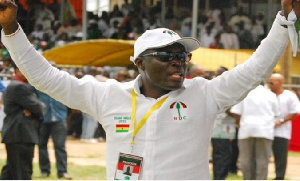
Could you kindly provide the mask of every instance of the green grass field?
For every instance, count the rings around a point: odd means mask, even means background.
[[[73,177],[73,180],[106,180],[106,167],[96,166],[91,165],[87,166],[77,165],[72,163],[68,163],[68,170],[69,174]],[[35,180],[57,180],[58,178],[56,174],[56,168],[55,164],[51,164],[52,171],[49,178],[39,178],[40,172],[38,163],[34,163],[33,166],[33,175],[32,179]],[[240,176],[235,174],[229,174],[226,180],[240,180],[244,179]],[[300,153],[298,152],[291,152],[291,151],[287,154],[292,157],[300,157]],[[0,169],[4,166],[5,162],[5,160],[1,159],[0,160]]]
[[[91,165],[87,166],[76,165],[72,163],[68,163],[68,170],[69,174],[73,177],[73,180],[106,180],[106,169],[105,167],[95,166]],[[47,178],[41,178],[39,177],[40,173],[39,166],[37,163],[34,163],[33,166],[33,175],[32,179],[35,180],[56,180],[58,179],[56,169],[56,167],[53,163],[51,166],[52,170],[50,176]],[[0,168],[2,168],[5,163],[5,161],[0,159]]]
[[[73,177],[73,180],[106,180],[106,169],[105,167],[95,166],[86,166],[76,165],[72,163],[68,163],[68,170],[69,174]],[[35,180],[57,180],[58,178],[56,174],[56,168],[54,164],[51,165],[52,171],[52,172],[48,178],[39,178],[40,172],[39,167],[37,163],[34,163],[33,167],[33,175],[32,179]],[[242,177],[237,175],[231,174],[225,179],[228,180],[242,180]],[[5,162],[5,161],[0,159],[0,168],[2,168]]]
[[[69,174],[73,177],[73,180],[106,180],[106,171],[105,167],[95,166],[81,166],[70,163],[68,165],[68,170]],[[39,167],[37,163],[34,163],[33,167],[34,167],[33,171],[33,175],[32,179],[35,180],[57,180],[58,178],[56,174],[56,168],[54,164],[51,165],[53,170],[52,171],[51,175],[47,178],[39,178],[40,172]],[[228,180],[242,180],[242,177],[237,175],[231,174],[225,179]],[[4,164],[4,160],[0,160],[0,168],[2,168]]]

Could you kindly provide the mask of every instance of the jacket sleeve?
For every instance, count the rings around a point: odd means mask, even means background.
[[[225,72],[220,76],[214,79],[209,83],[208,90],[213,98],[218,107],[220,112],[221,112],[227,109],[231,106],[239,102],[253,89],[258,86],[261,82],[270,77],[270,76],[280,57],[284,51],[287,45],[288,41],[288,30],[280,25],[277,21],[274,21],[273,25],[267,37],[263,40],[258,48],[248,60],[244,63],[239,65],[233,69],[229,71]]]
[[[13,96],[14,102],[25,110],[29,110],[32,114],[32,115],[40,120],[42,119],[43,115],[42,109],[42,105],[41,103],[31,89],[25,85],[20,84],[15,87],[15,96]]]
[[[80,110],[95,116],[98,120],[99,113],[106,98],[107,83],[103,82],[97,82],[79,79],[69,74],[68,72],[62,71],[50,65],[50,64],[40,53],[36,51],[32,44],[28,40],[22,29],[13,36],[9,37],[4,35],[2,30],[2,41],[3,43],[10,53],[11,57],[27,79],[36,89],[45,93],[62,103],[71,108]]]

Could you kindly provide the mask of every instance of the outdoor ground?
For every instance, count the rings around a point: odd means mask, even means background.
[[[66,147],[68,154],[68,161],[69,173],[74,179],[79,180],[101,180],[105,179],[105,155],[106,143],[84,143],[77,139],[68,138]],[[290,152],[288,160],[288,166],[287,170],[286,179],[291,180],[300,180],[300,153]],[[40,174],[38,168],[38,152],[36,152],[34,159],[34,173],[33,180],[40,179],[38,176]],[[0,170],[5,161],[6,155],[4,144],[0,144]],[[273,158],[271,158],[270,162],[268,179],[274,179],[274,167]],[[55,167],[55,160],[53,146],[51,141],[49,146],[50,150],[50,158],[53,165],[51,166]],[[240,170],[237,176],[230,176],[229,179],[242,179]],[[54,170],[51,174],[51,179],[56,179],[56,174]],[[86,172],[87,177],[84,175],[85,173],[79,173],[81,172]]]

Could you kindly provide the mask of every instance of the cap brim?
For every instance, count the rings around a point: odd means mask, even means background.
[[[199,48],[201,44],[200,43],[197,39],[190,37],[185,37],[171,42],[169,42],[166,44],[165,42],[161,42],[155,45],[149,47],[146,49],[159,48],[165,47],[171,45],[175,43],[179,43],[183,45],[185,48],[187,52],[191,52]]]

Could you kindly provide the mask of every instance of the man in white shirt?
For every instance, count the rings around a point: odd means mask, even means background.
[[[279,104],[280,115],[275,123],[275,137],[273,143],[273,150],[275,162],[276,180],[284,180],[285,172],[286,172],[287,160],[289,141],[291,138],[291,128],[292,124],[291,122],[297,115],[300,111],[300,105],[299,100],[295,93],[292,92],[283,88],[284,78],[281,74],[276,73],[271,76],[268,80],[268,85],[271,90],[276,94]]]
[[[134,47],[134,56],[130,58],[138,68],[140,75],[133,81],[126,83],[120,83],[116,81],[99,82],[79,80],[72,76],[51,66],[31,45],[16,19],[17,7],[11,0],[0,0],[0,5],[5,6],[0,13],[0,23],[3,29],[2,34],[2,42],[10,52],[13,59],[32,85],[70,107],[93,115],[103,126],[107,134],[107,146],[106,153],[107,175],[108,179],[143,179],[152,180],[157,179],[161,180],[166,179],[172,180],[177,179],[210,179],[209,169],[208,150],[214,120],[217,114],[224,111],[244,98],[250,90],[257,86],[260,82],[270,76],[273,69],[288,43],[288,29],[280,25],[289,25],[294,22],[287,21],[288,14],[293,13],[291,0],[284,0],[282,10],[278,15],[268,36],[254,54],[246,63],[242,64],[214,79],[208,80],[201,78],[185,79],[187,66],[191,56],[189,52],[198,48],[201,44],[194,38],[182,38],[176,33],[165,28],[160,28],[147,31],[136,40]],[[131,176],[125,175],[124,171],[129,165],[133,172]],[[300,15],[297,10],[296,14]]]
[[[232,107],[231,112],[236,114],[240,116],[238,138],[238,142],[240,158],[240,165],[244,180],[265,180],[267,179],[270,154],[272,150],[272,141],[274,137],[274,132],[275,118],[278,114],[278,109],[279,111],[276,95],[261,85],[256,88],[250,92],[244,100],[238,104]]]

